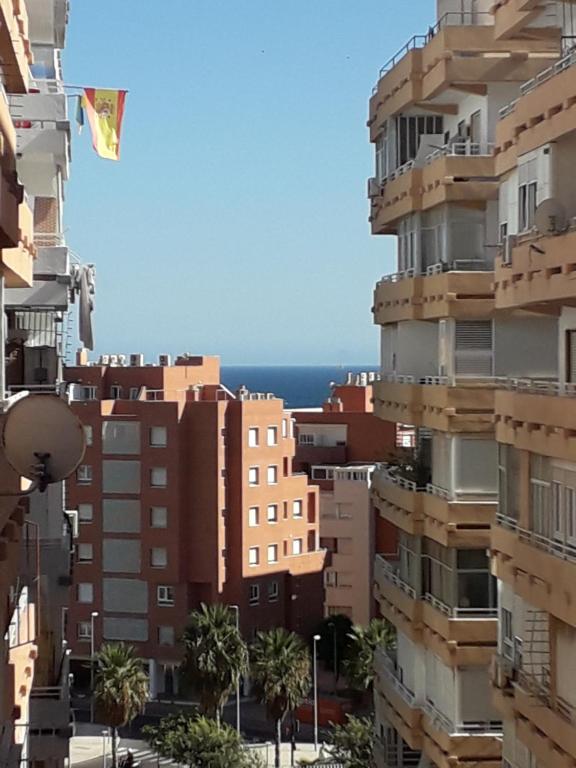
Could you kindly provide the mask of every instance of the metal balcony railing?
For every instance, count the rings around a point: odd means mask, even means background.
[[[420,707],[421,703],[413,691],[403,684],[398,675],[398,668],[393,659],[381,650],[377,650],[375,656],[375,667],[378,674],[385,678],[387,683],[400,697],[408,706],[414,709]]]
[[[464,619],[468,620],[475,619],[484,620],[486,619],[497,618],[498,613],[498,609],[489,607],[481,608],[466,608],[450,606],[442,600],[427,592],[423,596],[423,600],[427,602],[440,612],[452,619]]]
[[[495,147],[494,143],[484,142],[474,142],[466,140],[467,141],[455,141],[438,148],[428,155],[424,161],[426,165],[430,165],[438,159],[442,157],[453,156],[476,157],[488,157],[493,156]]]
[[[576,51],[573,47],[569,53],[550,67],[546,68],[533,78],[525,83],[520,88],[521,96],[525,96],[560,73],[565,71],[576,64]],[[519,99],[515,99],[499,111],[499,119],[502,120],[514,112],[518,103]]]
[[[448,12],[437,21],[436,25],[430,27],[427,34],[413,36],[412,38],[383,65],[379,71],[378,81],[395,67],[404,57],[408,53],[413,50],[422,48],[432,41],[437,34],[445,28],[451,26],[487,26],[493,24],[493,17],[491,13],[487,12]],[[377,84],[373,89],[373,94],[377,92]]]
[[[376,555],[375,570],[376,579],[382,578],[392,584],[409,596],[413,600],[417,600],[417,593],[414,587],[404,580],[400,575],[398,565],[387,559],[382,555]]]
[[[490,736],[501,737],[503,728],[502,721],[469,721],[462,723],[454,723],[431,702],[428,699],[423,706],[424,711],[432,721],[434,725],[450,735],[461,735]]]

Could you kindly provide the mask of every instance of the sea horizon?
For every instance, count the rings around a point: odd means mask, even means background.
[[[274,364],[254,365],[245,364],[241,365],[223,365],[220,370],[223,384],[233,391],[244,385],[251,391],[271,393],[283,399],[287,408],[319,408],[330,395],[330,383],[344,383],[347,373],[375,372],[379,369],[377,365],[366,366],[342,365],[316,365],[296,364],[288,365]]]

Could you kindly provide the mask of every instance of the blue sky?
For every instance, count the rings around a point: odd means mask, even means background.
[[[377,361],[378,336],[370,311],[374,282],[393,267],[393,239],[370,237],[365,187],[374,163],[365,125],[369,96],[380,66],[414,33],[427,29],[435,11],[432,0],[264,0],[74,0],[64,61],[67,83],[128,88],[121,163],[102,161],[92,152],[88,135],[74,136],[72,177],[67,189],[66,227],[69,244],[83,260],[97,265],[97,352],[190,352],[222,355],[223,364],[373,364]]]

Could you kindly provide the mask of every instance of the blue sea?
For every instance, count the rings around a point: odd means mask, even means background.
[[[330,395],[330,386],[331,382],[344,383],[348,372],[377,371],[374,365],[364,367],[350,366],[223,366],[221,377],[223,384],[233,392],[243,385],[253,392],[270,392],[284,399],[287,408],[304,408],[319,407]]]

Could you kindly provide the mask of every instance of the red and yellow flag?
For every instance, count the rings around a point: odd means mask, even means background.
[[[89,88],[84,90],[83,105],[86,111],[91,129],[94,149],[100,157],[117,161],[120,155],[120,142],[126,92],[121,90],[108,90]]]

